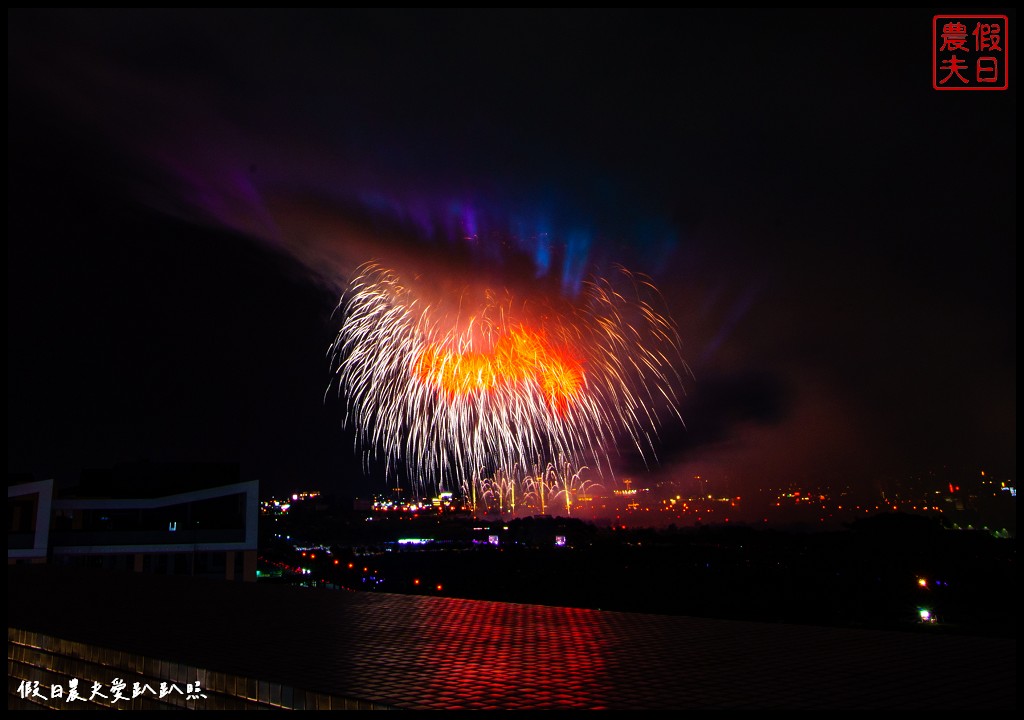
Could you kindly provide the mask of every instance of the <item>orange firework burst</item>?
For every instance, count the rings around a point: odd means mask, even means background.
[[[535,384],[541,391],[551,409],[560,414],[564,413],[585,382],[582,362],[566,347],[557,347],[550,342],[543,331],[532,331],[521,327],[501,336],[489,352],[471,351],[461,352],[431,344],[425,347],[415,362],[414,374],[420,381],[433,385],[452,399],[456,396],[480,392],[490,392],[505,386]]]
[[[429,486],[460,486],[470,495],[500,486],[511,498],[522,497],[526,487],[536,487],[543,507],[550,468],[558,467],[568,508],[569,478],[578,478],[584,467],[614,474],[610,454],[624,438],[644,457],[653,456],[658,428],[666,415],[679,418],[682,361],[678,335],[669,317],[656,309],[657,291],[649,281],[622,269],[613,279],[591,278],[576,301],[545,302],[536,298],[516,304],[511,293],[486,293],[481,303],[462,297],[457,312],[433,303],[403,283],[396,271],[373,263],[361,267],[340,303],[344,321],[329,351],[336,390],[347,398],[348,416],[369,456],[384,457],[387,474],[396,474],[401,466],[410,477]]]

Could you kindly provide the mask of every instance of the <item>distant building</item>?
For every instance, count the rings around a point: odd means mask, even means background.
[[[8,561],[72,565],[164,574],[202,575],[256,581],[257,526],[259,513],[258,481],[237,482],[237,469],[221,466],[158,465],[143,464],[83,474],[83,484],[66,492],[55,492],[53,479],[8,486]]]

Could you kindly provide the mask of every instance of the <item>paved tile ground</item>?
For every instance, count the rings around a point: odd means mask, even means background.
[[[428,710],[551,709],[679,709],[942,710],[1014,710],[1016,706],[1016,640],[936,633],[856,630],[600,611],[442,598],[344,592],[158,576],[77,571],[41,566],[9,566],[8,626],[305,688],[400,709]]]

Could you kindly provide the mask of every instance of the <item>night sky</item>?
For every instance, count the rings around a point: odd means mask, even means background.
[[[626,449],[622,469],[651,482],[702,473],[738,488],[818,480],[872,488],[880,479],[946,467],[1016,478],[1015,45],[1006,92],[935,92],[931,83],[932,10],[868,11],[9,11],[8,20],[8,473],[71,481],[84,469],[140,460],[238,462],[243,480],[260,479],[266,493],[308,487],[342,495],[384,489],[383,477],[363,477],[339,399],[329,394],[328,347],[339,328],[335,308],[345,282],[360,263],[378,257],[414,273],[491,277],[519,286],[553,282],[571,296],[581,276],[620,264],[653,277],[678,325],[689,369],[680,425],[666,425],[650,475]]]

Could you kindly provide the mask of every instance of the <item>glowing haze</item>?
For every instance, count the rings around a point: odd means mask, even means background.
[[[931,90],[904,38],[932,25],[911,8],[875,23],[868,11],[828,14],[737,12],[559,12],[148,10],[9,10],[10,467],[43,477],[140,457],[215,457],[241,461],[246,476],[287,491],[298,476],[361,493],[382,487],[381,472],[361,473],[351,442],[405,478],[440,481],[441,472],[504,479],[501,453],[523,435],[565,479],[619,476],[675,494],[698,474],[737,492],[796,484],[870,488],[881,474],[907,478],[934,467],[1015,474],[1015,111],[1012,93],[979,93],[967,104]],[[587,278],[633,287],[614,263],[651,275],[673,312],[693,375],[681,409],[659,391],[690,371],[653,354],[671,343],[648,342],[651,356],[611,344]],[[372,330],[353,283],[374,258],[404,290],[388,301],[396,324],[359,343],[353,333]],[[525,428],[476,415],[500,400],[524,402]],[[61,385],[69,347],[76,348],[76,399]],[[858,62],[867,26],[889,53]],[[962,153],[949,148],[955,138],[979,138],[991,151]],[[626,374],[627,388],[599,392],[611,366]],[[633,295],[614,309],[646,324]],[[734,52],[723,55],[719,36],[699,28],[727,28]],[[397,398],[418,402],[427,414],[417,423]],[[797,65],[807,72],[791,82],[771,81]],[[401,336],[414,343],[407,352],[383,352]],[[576,453],[572,472],[557,464],[557,452]],[[376,383],[356,375],[360,351]],[[643,472],[655,445],[658,472]],[[800,42],[779,46],[800,27]],[[428,458],[429,437],[443,448]],[[338,428],[347,405],[350,430]]]

